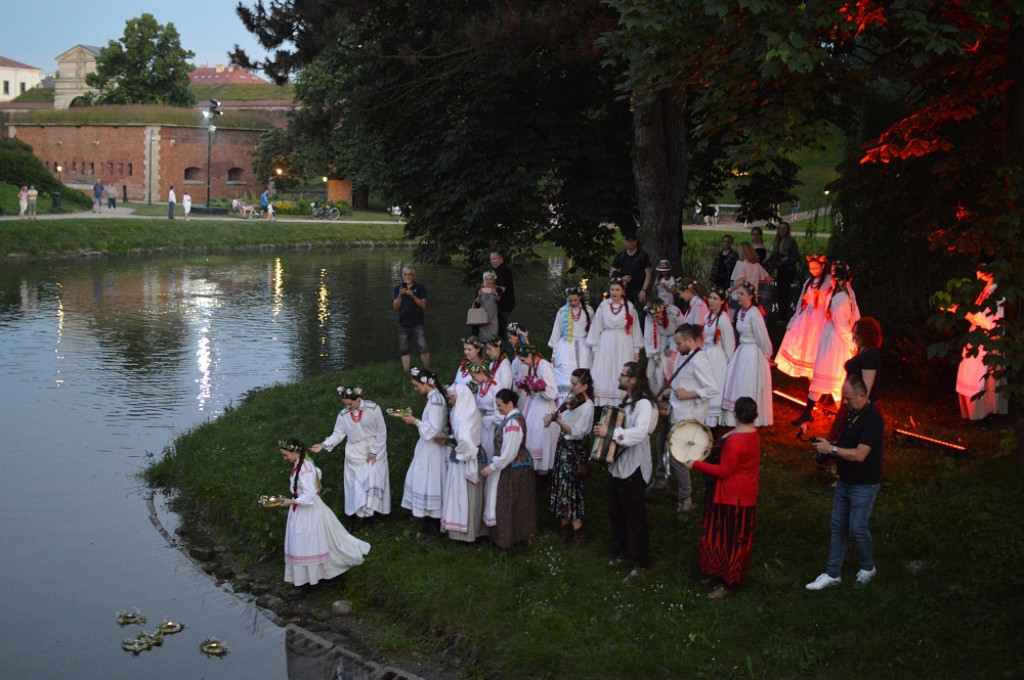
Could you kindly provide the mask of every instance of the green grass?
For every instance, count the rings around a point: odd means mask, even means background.
[[[212,98],[224,101],[279,100],[290,101],[294,100],[294,85],[290,83],[280,87],[270,83],[239,83],[235,84],[221,83],[219,84],[192,84],[191,88],[198,102],[202,102]]]
[[[60,212],[70,212],[89,209],[92,205],[91,198],[79,190],[64,187],[61,193],[62,208]],[[0,181],[0,206],[4,215],[19,215],[19,202],[17,197],[20,187]],[[52,196],[50,192],[42,191],[39,195],[37,202],[37,214],[43,220],[47,214],[54,213]],[[0,234],[2,234],[4,227],[0,223]],[[0,239],[4,238],[0,235]]]
[[[603,506],[607,474],[600,469],[586,485],[588,545],[574,551],[558,543],[546,504],[541,507],[542,535],[538,541],[498,556],[485,543],[471,548],[445,541],[425,545],[417,537],[418,524],[399,508],[404,477],[416,439],[415,429],[390,418],[388,447],[394,511],[390,518],[359,534],[374,546],[365,564],[314,596],[327,602],[340,597],[354,601],[358,613],[377,624],[381,649],[459,658],[466,677],[577,678],[928,678],[1018,677],[1024,658],[1021,560],[1024,556],[1024,522],[1019,511],[1021,459],[1005,431],[961,428],[953,399],[938,400],[911,386],[893,385],[884,403],[890,426],[906,423],[911,415],[929,424],[928,434],[962,440],[972,453],[956,459],[933,447],[893,438],[887,439],[885,481],[872,518],[879,575],[868,588],[852,587],[855,559],[849,555],[844,586],[813,594],[802,587],[825,568],[831,498],[823,487],[828,478],[810,463],[808,449],[784,424],[797,410],[776,402],[776,428],[762,431],[762,467],[754,551],[746,587],[731,599],[712,603],[696,580],[695,562],[700,529],[697,517],[677,517],[669,494],[649,495],[653,567],[644,577],[624,586],[621,572],[607,567],[609,529]],[[339,405],[333,387],[356,383],[384,407],[420,406],[422,398],[414,395],[396,362],[255,391],[217,420],[183,434],[148,472],[153,483],[178,488],[180,510],[196,513],[216,528],[217,538],[238,551],[240,562],[279,578],[284,514],[255,507],[258,495],[284,492],[288,474],[273,443],[289,435],[313,443],[330,433]],[[315,457],[324,474],[324,499],[334,508],[343,507],[341,450]],[[455,370],[456,354],[434,356],[442,376]],[[799,395],[805,381],[779,380],[783,387]],[[702,495],[700,475],[694,475],[695,494]]]
[[[266,246],[289,247],[297,245],[334,246],[345,244],[398,244],[403,240],[403,226],[399,224],[349,224],[341,222],[291,223],[285,220],[271,222],[233,218],[215,221],[181,220],[179,207],[179,219],[96,218],[25,221],[16,220],[0,222],[0,258],[12,255],[38,257],[92,251],[120,254],[170,250],[181,251],[200,251],[242,249]],[[162,213],[166,217],[166,204]]]
[[[191,108],[145,105],[127,105],[123,106],[110,105],[106,106],[79,107],[61,110],[37,111],[15,115],[14,123],[25,124],[157,124],[188,126],[204,124],[201,113],[198,109]],[[256,116],[231,112],[217,119],[217,127],[234,128],[270,129],[271,124]]]
[[[14,103],[31,103],[48,102],[52,103],[54,100],[54,90],[46,87],[38,86],[28,90],[11,100]]]

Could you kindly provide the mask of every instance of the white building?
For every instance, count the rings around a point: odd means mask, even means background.
[[[0,102],[10,101],[21,94],[41,84],[43,77],[42,71],[38,68],[0,56]]]

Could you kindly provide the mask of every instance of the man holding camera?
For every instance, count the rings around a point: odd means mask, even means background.
[[[430,369],[430,356],[425,334],[425,321],[424,312],[427,302],[427,291],[424,285],[415,282],[415,272],[412,266],[407,265],[402,269],[403,282],[393,288],[393,307],[397,314],[399,348],[403,369],[407,374],[410,369],[410,340],[414,339],[421,356],[422,368]]]
[[[857,585],[865,585],[877,574],[873,559],[873,541],[868,524],[872,508],[880,488],[883,462],[883,442],[884,426],[881,414],[869,398],[868,390],[861,376],[850,375],[842,386],[842,401],[850,411],[835,443],[816,438],[812,444],[816,462],[823,463],[835,458],[839,478],[834,493],[831,521],[831,538],[827,570],[806,586],[808,590],[821,590],[841,583],[841,572],[848,541],[852,539],[857,550],[859,565],[856,580]]]

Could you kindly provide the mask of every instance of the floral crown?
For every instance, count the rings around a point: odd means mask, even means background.
[[[572,295],[578,295],[581,297],[585,297],[585,293],[581,287],[577,286],[573,286],[565,289],[565,297]]]
[[[342,399],[356,399],[362,396],[362,387],[352,387],[340,386],[336,389]]]
[[[488,373],[489,375],[489,370],[481,363],[473,362],[468,365],[467,371],[471,374]]]
[[[609,287],[614,284],[616,284],[625,287],[625,285],[623,277],[618,275],[614,275],[609,278],[608,283]]]
[[[752,296],[756,297],[757,291],[757,287],[749,281],[744,281],[739,285],[743,288]]]
[[[813,262],[817,262],[823,265],[827,262],[827,256],[819,254],[815,255],[807,255],[805,260],[809,263]]]
[[[437,378],[433,373],[425,369],[422,369],[418,367],[414,367],[410,369],[410,373],[413,378],[420,383],[427,384],[433,386],[437,386]]]
[[[461,339],[462,343],[471,345],[479,350],[483,349],[485,345],[480,339],[475,336],[469,336],[469,337]]]
[[[509,334],[520,335],[525,335],[529,333],[526,330],[520,326],[518,322],[510,322],[506,329]]]
[[[301,452],[305,450],[305,446],[300,443],[292,443],[289,441],[279,440],[277,443],[279,449],[286,450],[292,452]]]
[[[492,335],[490,339],[487,342],[487,344],[495,347],[502,348],[502,341],[499,335]]]
[[[832,275],[834,279],[849,282],[852,278],[850,267],[848,264],[840,260],[835,260],[832,265]]]
[[[659,314],[663,312],[665,308],[663,303],[660,301],[651,301],[646,305],[645,310],[646,313],[651,316]]]
[[[519,345],[516,349],[516,354],[519,356],[524,357],[540,353],[536,346],[532,344],[528,343],[524,343]]]

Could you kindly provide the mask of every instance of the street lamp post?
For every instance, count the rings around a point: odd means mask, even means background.
[[[147,204],[152,206],[152,177],[154,172],[153,161],[153,142],[155,139],[155,132],[151,131],[149,135],[148,158],[147,183],[148,184],[147,193]]]
[[[207,187],[206,206],[209,211],[211,204],[211,178],[212,156],[212,140],[216,127],[213,122],[216,116],[223,115],[223,112],[219,110],[220,100],[214,99],[210,99],[210,106],[203,113],[204,117],[208,119],[208,143],[207,174]]]

